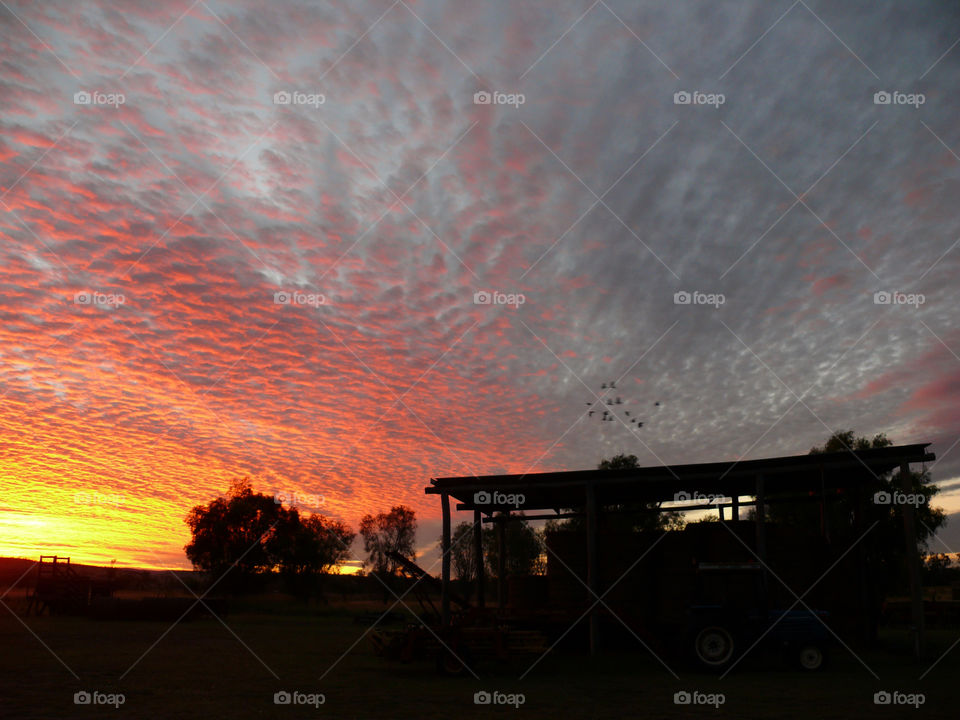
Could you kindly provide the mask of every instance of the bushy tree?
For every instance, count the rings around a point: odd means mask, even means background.
[[[285,507],[272,496],[254,492],[248,478],[234,481],[225,496],[194,507],[185,518],[193,537],[185,547],[186,555],[195,568],[210,573],[218,583],[222,577],[226,588],[233,590],[251,589],[256,579],[278,570],[295,590],[315,588],[317,574],[327,572],[349,555],[349,547],[355,536],[344,523],[319,515],[301,516],[295,508]]]
[[[363,565],[372,568],[374,572],[384,575],[393,575],[398,567],[396,561],[389,556],[392,551],[411,560],[415,559],[414,543],[417,524],[414,511],[406,505],[393,506],[388,513],[381,512],[376,515],[367,514],[361,518],[360,533],[364,541],[364,548],[367,555]]]
[[[542,574],[545,570],[543,533],[530,526],[522,512],[512,515],[512,520],[506,522],[505,537],[506,549],[506,574]],[[499,567],[499,556],[500,548],[497,536],[496,522],[494,526],[485,528],[482,534],[486,566],[491,575],[496,575]],[[497,513],[502,517],[503,513]]]

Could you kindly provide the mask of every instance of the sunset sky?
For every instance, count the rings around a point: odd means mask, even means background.
[[[619,451],[635,453],[645,465],[803,453],[838,429],[886,433],[897,443],[931,442],[943,508],[960,511],[960,285],[960,44],[960,9],[950,3],[803,0],[643,3],[620,0],[449,2],[112,2],[3,0],[0,11],[0,554],[36,558],[41,552],[124,565],[185,568],[186,512],[246,474],[260,491],[297,494],[301,507],[347,520],[403,502],[418,511],[421,550],[438,537],[439,504],[422,492],[431,477],[586,468]],[[643,428],[584,415],[608,380]],[[899,293],[890,304],[877,303],[876,292]]]

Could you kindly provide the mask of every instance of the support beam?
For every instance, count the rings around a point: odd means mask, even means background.
[[[450,556],[451,542],[451,519],[449,494],[442,492],[441,497],[442,521],[442,537],[441,541],[442,559],[441,619],[442,627],[447,628],[450,623],[450,578],[451,560]]]
[[[755,521],[756,543],[757,554],[761,562],[765,563],[767,558],[766,551],[766,539],[765,516],[766,507],[765,498],[765,484],[763,475],[757,475],[755,485],[755,495],[756,499],[755,508]]]
[[[737,521],[740,519],[739,512],[740,503],[738,495],[734,494],[732,497],[731,505],[732,511],[732,520]]]
[[[596,496],[594,484],[587,482],[586,487],[586,532],[587,554],[587,584],[591,595],[586,599],[592,608],[589,614],[589,632],[590,654],[595,656],[599,649],[599,617],[595,599],[599,597],[598,566],[597,537],[598,533]]]
[[[477,509],[474,513],[473,537],[476,581],[477,591],[477,603],[479,608],[485,608],[485,575],[484,560],[482,540],[482,518],[481,511]]]
[[[923,657],[924,649],[924,613],[922,589],[920,557],[917,547],[915,508],[912,504],[906,503],[901,505],[903,518],[906,556],[910,586],[911,604],[911,620],[915,654],[918,659]],[[909,462],[902,462],[900,468],[899,480],[900,489],[905,496],[914,493],[911,482]]]
[[[506,528],[508,515],[499,518],[497,524],[498,556],[498,607],[502,609],[506,606],[507,597],[506,578],[506,561],[507,557]]]

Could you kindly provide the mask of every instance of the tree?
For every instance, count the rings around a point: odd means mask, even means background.
[[[822,514],[819,504],[790,502],[778,503],[772,502],[768,507],[768,518],[782,523],[806,527],[818,533],[823,529],[828,538],[854,541],[855,498],[841,495],[838,501],[824,503]],[[923,496],[923,502],[915,506],[917,539],[920,546],[926,548],[931,537],[947,521],[943,510],[931,506],[930,501],[940,490],[931,481],[929,472],[911,472],[908,481],[911,493]],[[877,520],[878,526],[872,533],[880,538],[882,546],[897,554],[903,550],[903,532],[902,505],[869,503],[863,525],[864,529]],[[894,443],[882,433],[869,438],[856,435],[852,429],[833,432],[824,445],[811,448],[811,455],[846,451],[888,447]],[[898,470],[879,475],[877,491],[889,493],[902,492]],[[770,499],[775,500],[776,496],[771,494]]]
[[[506,574],[541,574],[545,571],[543,558],[544,550],[543,534],[530,525],[521,512],[512,516],[512,520],[506,522],[505,537],[506,549]],[[484,529],[482,534],[486,565],[491,575],[497,575],[499,566],[499,554],[500,550],[496,527],[489,527]],[[498,513],[502,518],[504,513]]]
[[[600,509],[599,523],[602,529],[615,532],[636,532],[648,530],[682,530],[685,524],[683,513],[676,511],[660,511],[660,503],[624,503]],[[601,460],[598,466],[599,470],[635,469],[640,467],[638,457],[621,453],[610,458]],[[569,530],[583,530],[585,520],[581,517],[574,517],[559,523],[551,521],[546,528],[548,532],[564,529]]]
[[[855,496],[845,494],[832,501],[823,503],[822,510],[819,503],[787,502],[776,503],[776,495],[768,495],[771,501],[767,508],[767,518],[776,522],[806,528],[813,534],[822,534],[838,547],[845,547],[857,541],[864,530],[873,527],[864,543],[869,549],[867,563],[876,570],[875,575],[879,578],[904,578],[906,558],[903,530],[903,504],[883,504],[867,499],[864,515],[858,527],[856,522],[857,500]],[[911,471],[908,481],[908,493],[923,497],[923,501],[915,506],[916,529],[918,545],[925,550],[935,532],[946,523],[946,518],[942,509],[931,506],[931,500],[940,490],[931,481],[929,473]],[[869,438],[856,435],[853,430],[842,430],[833,433],[822,446],[811,448],[810,454],[817,454],[888,447],[894,444],[882,433]],[[898,470],[885,473],[878,477],[877,492],[902,493]],[[894,588],[876,588],[881,594]]]
[[[473,581],[476,576],[476,566],[473,537],[474,524],[469,522],[461,522],[455,528],[451,538],[450,554],[452,571],[456,578],[468,582]],[[440,540],[442,546],[442,536]]]
[[[349,547],[355,536],[343,522],[318,515],[301,516],[295,508],[285,507],[272,496],[254,492],[248,478],[233,482],[226,495],[192,509],[186,519],[193,539],[185,546],[185,552],[195,568],[224,579],[227,587],[234,590],[251,589],[255,580],[278,570],[293,590],[308,594],[319,585],[319,575],[328,572],[349,555]]]
[[[367,514],[361,518],[360,533],[364,540],[364,548],[367,555],[363,565],[372,567],[373,571],[383,576],[394,574],[397,568],[397,562],[389,556],[391,552],[398,553],[411,560],[415,559],[414,543],[417,524],[414,511],[407,506],[399,505],[391,508],[388,513],[381,512],[376,515]]]
[[[356,536],[344,522],[317,514],[301,517],[296,509],[292,509],[285,518],[289,524],[282,534],[284,545],[281,557],[280,570],[288,589],[298,596],[308,598],[315,593],[323,597],[322,579],[342,562],[350,557],[350,547]]]
[[[457,525],[452,534],[451,539],[450,557],[452,574],[459,582],[461,586],[460,591],[462,596],[469,602],[472,591],[472,584],[476,577],[475,548],[473,538],[473,532],[474,524],[469,522],[462,522]],[[437,539],[442,549],[442,536]]]
[[[247,586],[255,576],[273,569],[279,565],[282,552],[282,531],[277,530],[278,526],[287,524],[286,510],[269,496],[253,492],[249,478],[234,481],[225,497],[217,498],[206,504],[195,506],[186,517],[193,538],[185,547],[186,555],[195,568],[208,572],[219,578],[230,572],[231,578],[225,582],[235,590]]]

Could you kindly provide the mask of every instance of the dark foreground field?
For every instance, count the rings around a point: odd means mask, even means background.
[[[642,649],[635,653],[620,652],[594,661],[572,651],[553,651],[520,682],[531,661],[476,668],[482,679],[444,679],[427,663],[393,664],[374,656],[355,609],[309,609],[292,604],[241,607],[225,619],[226,626],[211,618],[184,623],[99,621],[75,618],[27,618],[28,629],[6,609],[0,607],[0,718],[343,718],[482,718],[496,716],[531,718],[711,717],[722,718],[955,718],[960,697],[960,644],[921,681],[917,678],[960,636],[960,631],[930,633],[931,659],[920,666],[896,653],[902,632],[884,634],[885,650],[858,653],[866,666],[840,648],[823,672],[805,676],[755,659],[722,680],[674,666],[678,681]],[[875,691],[924,693],[926,702],[919,708],[874,705]],[[675,691],[724,694],[722,707],[675,705]],[[275,692],[322,693],[326,701],[318,707],[273,704]],[[123,693],[124,703],[120,707],[73,704],[75,692]],[[522,707],[474,704],[475,692],[523,693]]]

